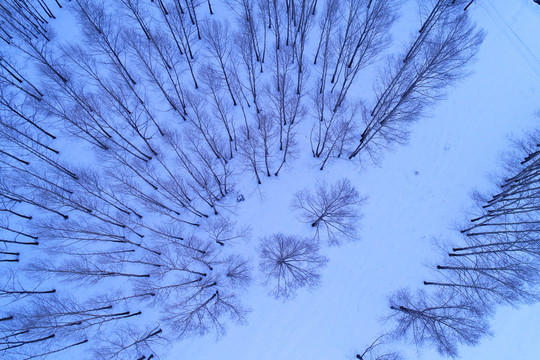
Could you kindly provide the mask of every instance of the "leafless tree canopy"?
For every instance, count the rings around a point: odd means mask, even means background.
[[[392,346],[391,341],[391,334],[383,334],[378,337],[361,352],[356,354],[355,358],[361,360],[403,360],[403,358],[399,352],[393,351],[388,349],[389,346]]]
[[[393,312],[391,316],[396,322],[395,332],[396,336],[408,336],[417,346],[427,343],[435,347],[441,354],[453,357],[457,356],[457,348],[459,344],[474,345],[484,336],[490,333],[485,319],[482,315],[482,310],[453,290],[442,289],[436,293],[430,294],[420,291],[413,295],[405,290],[397,291],[390,299],[390,307]]]
[[[287,299],[294,296],[297,290],[304,287],[311,289],[315,288],[319,283],[321,275],[320,273],[327,261],[325,257],[319,254],[319,246],[310,239],[304,239],[280,234],[276,234],[269,237],[264,238],[260,240],[259,267],[264,279],[264,283],[269,289],[269,293],[275,296]]]
[[[332,244],[338,244],[344,239],[355,239],[357,235],[357,230],[358,222],[361,217],[360,208],[365,201],[347,179],[343,179],[331,185],[324,183],[319,183],[316,188],[314,193],[308,190],[302,191],[296,194],[292,205],[301,212],[302,220],[315,228],[317,238],[322,237],[326,239]]]
[[[418,35],[412,42],[406,54],[389,60],[387,70],[381,72],[381,88],[377,90],[377,101],[371,109],[366,108],[363,116],[365,125],[358,144],[350,154],[349,159],[363,152],[375,159],[380,153],[380,149],[407,140],[409,123],[418,120],[425,111],[425,108],[443,97],[447,87],[467,74],[465,66],[471,60],[483,40],[483,33],[475,29],[461,9],[458,3],[454,2],[439,1],[432,10]]]

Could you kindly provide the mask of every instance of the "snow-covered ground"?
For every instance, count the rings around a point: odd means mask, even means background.
[[[518,136],[537,125],[540,91],[540,7],[531,0],[477,0],[470,8],[473,17],[487,34],[470,77],[451,90],[447,100],[438,104],[428,117],[414,125],[409,145],[387,154],[379,165],[361,169],[350,164],[335,164],[321,172],[301,153],[293,168],[256,188],[249,182],[237,188],[246,198],[236,211],[240,220],[253,228],[252,243],[245,246],[255,252],[257,239],[270,233],[304,234],[311,229],[297,219],[290,206],[291,193],[313,185],[317,179],[335,180],[346,176],[369,201],[363,208],[360,241],[323,249],[330,260],[325,270],[320,288],[312,292],[301,290],[296,298],[286,303],[267,296],[264,288],[255,283],[245,295],[245,300],[253,310],[244,326],[229,326],[227,335],[215,342],[215,335],[185,340],[173,347],[170,359],[271,360],[281,359],[302,360],[351,359],[383,331],[380,319],[389,313],[386,296],[401,287],[418,288],[431,272],[427,266],[435,264],[441,253],[433,244],[436,239],[459,240],[457,229],[466,219],[467,210],[473,205],[469,193],[474,189],[491,190],[488,175],[499,170],[499,154],[510,146],[509,136]],[[459,349],[463,359],[538,359],[539,351],[537,340],[540,329],[540,304],[516,309],[500,308],[492,322],[494,337],[484,339],[478,347]],[[423,350],[418,353],[412,344],[404,344],[408,358],[439,359],[435,351]]]

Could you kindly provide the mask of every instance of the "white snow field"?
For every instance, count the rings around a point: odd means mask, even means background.
[[[319,360],[352,359],[382,332],[381,318],[389,314],[387,299],[390,293],[401,287],[419,288],[430,275],[429,265],[434,265],[441,255],[439,249],[433,245],[434,239],[459,240],[458,228],[467,221],[467,211],[472,205],[470,194],[473,189],[487,191],[493,189],[488,175],[499,170],[501,152],[510,146],[509,136],[517,137],[537,126],[540,92],[540,7],[531,0],[477,0],[470,8],[473,18],[487,35],[472,69],[474,73],[451,90],[447,99],[437,104],[429,116],[413,126],[409,144],[386,154],[379,167],[371,166],[361,169],[351,164],[334,164],[321,172],[307,160],[299,159],[282,175],[256,188],[247,183],[242,189],[247,200],[238,207],[238,217],[253,228],[253,243],[259,237],[270,233],[305,234],[309,226],[298,221],[290,207],[291,193],[311,185],[318,179],[334,180],[346,176],[369,201],[364,207],[359,241],[325,249],[330,261],[324,270],[321,287],[314,291],[300,290],[296,298],[286,303],[267,296],[263,287],[254,284],[244,297],[253,310],[244,326],[230,326],[227,334],[216,342],[214,335],[188,339],[174,346],[169,359],[270,360]],[[509,359],[534,360],[539,358],[540,308],[539,304],[518,308],[500,307],[491,323],[494,336],[483,340],[475,348],[459,347],[462,359],[505,360]],[[408,359],[440,359],[435,351],[403,343],[395,348],[404,349]]]

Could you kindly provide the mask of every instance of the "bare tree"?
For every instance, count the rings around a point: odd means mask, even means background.
[[[234,0],[232,8],[238,18],[239,23],[245,42],[246,40],[244,49],[248,49],[250,55],[256,62],[260,63],[260,72],[264,71],[262,65],[264,61],[264,44],[260,45],[260,30],[261,30],[257,21],[259,20],[257,16],[255,7],[256,3],[246,0]],[[264,36],[267,36],[264,28]],[[262,25],[265,29],[266,26]]]
[[[325,265],[327,261],[326,257],[319,255],[319,246],[311,240],[280,234],[275,234],[260,240],[259,261],[259,268],[264,277],[264,284],[269,287],[269,293],[277,298],[288,299],[295,296],[298,289],[305,287],[311,290],[319,285],[320,279],[320,271]]]
[[[516,253],[509,256],[491,253],[481,253],[474,255],[469,253],[458,257],[452,257],[445,264],[436,266],[443,276],[441,280],[431,281],[424,281],[425,285],[453,288],[463,296],[473,302],[484,304],[487,309],[499,303],[505,303],[513,305],[538,301],[539,297],[537,287],[540,280],[538,262],[534,263],[527,258]]]
[[[122,31],[118,19],[111,14],[105,7],[104,3],[100,2],[95,3],[84,0],[77,0],[76,5],[73,9],[82,27],[87,42],[95,51],[109,59],[112,66],[122,78],[123,78],[132,86],[136,85],[137,83],[132,70],[128,68],[127,64],[123,59],[124,45],[120,38]]]
[[[293,66],[293,49],[287,47],[281,50],[277,50],[273,59],[275,62],[274,77],[277,87],[267,86],[266,90],[269,100],[271,117],[276,121],[279,137],[279,150],[283,152],[281,163],[273,175],[277,176],[291,154],[295,144],[296,127],[301,120],[305,117],[307,110],[302,102],[302,98],[305,94],[304,85],[304,79],[306,72],[299,73],[297,81],[292,80]]]
[[[13,310],[11,321],[0,322],[0,347],[3,355],[13,355],[18,356],[23,355],[27,358],[37,358],[66,351],[89,342],[89,339],[97,339],[98,333],[103,335],[111,329],[117,322],[122,321],[138,316],[142,312],[131,312],[124,309],[115,309],[112,305],[104,306],[95,306],[91,304],[80,305],[71,297],[60,297],[55,294],[41,296],[33,299],[30,303]]]
[[[176,155],[175,159],[191,179],[188,183],[191,189],[198,197],[212,208],[216,215],[218,212],[218,202],[228,194],[230,186],[229,182],[231,173],[229,163],[224,156],[215,156],[214,152],[199,141],[198,136],[200,132],[190,131],[186,133],[185,141],[189,146],[182,148],[178,142],[174,141],[175,137],[173,133],[167,140]],[[207,127],[198,129],[202,131],[203,138],[210,140],[212,135],[210,128]],[[212,140],[206,143],[219,146]]]
[[[459,344],[474,345],[484,336],[490,333],[484,316],[483,309],[470,302],[451,289],[441,289],[437,292],[428,294],[422,291],[413,295],[407,290],[401,290],[392,295],[390,299],[390,306],[393,311],[392,317],[396,322],[395,335],[401,337],[407,336],[411,341],[418,346],[428,343],[436,348],[443,355],[454,357],[458,355],[457,348]]]
[[[0,284],[0,299],[5,307],[13,303],[35,295],[53,294],[56,293],[56,289],[46,288],[44,289],[41,282],[34,282],[30,287],[27,283],[24,287],[21,282],[23,281],[20,272],[12,270],[8,271],[2,271],[2,281]]]
[[[258,136],[252,136],[248,137],[246,136],[239,144],[240,153],[244,167],[254,174],[256,180],[258,184],[262,184],[261,183],[260,173],[264,167],[264,163],[260,160],[265,154],[261,155],[261,149],[264,149]],[[247,135],[249,129],[243,126],[242,132]]]
[[[27,267],[26,271],[33,273],[36,276],[43,276],[46,278],[59,278],[80,284],[91,285],[95,284],[109,278],[145,278],[151,276],[148,274],[142,274],[131,272],[127,272],[122,269],[127,262],[112,264],[107,262],[103,263],[104,256],[99,256],[101,263],[94,262],[93,256],[82,255],[77,256],[72,256],[72,260],[65,261],[57,265],[44,261],[36,261]]]
[[[13,190],[12,182],[4,178],[0,178],[0,197],[7,201],[12,202],[16,204],[27,204],[61,216],[66,220],[69,216],[63,213],[52,207],[49,207],[47,203],[42,199],[36,197],[31,194],[26,194],[26,193],[19,190],[16,194]]]
[[[41,101],[43,97],[43,92],[32,82],[28,80],[27,76],[24,76],[20,66],[16,64],[13,60],[6,57],[5,54],[0,54],[0,82],[3,88],[7,90],[10,86],[12,90],[16,89],[24,93],[37,101]]]
[[[25,129],[26,131],[33,130],[37,131],[37,135],[32,135],[32,137],[36,137],[39,135],[45,135],[47,140],[56,138],[49,129],[44,127],[48,125],[43,125],[45,119],[38,112],[27,106],[30,101],[22,101],[19,95],[20,91],[8,91],[12,89],[9,85],[0,89],[0,110],[2,110],[4,115],[2,122],[3,126],[13,131],[13,125],[17,124],[17,130],[21,129]]]
[[[361,352],[362,353],[357,354],[355,358],[361,360],[404,360],[400,353],[393,351],[387,350],[388,344],[391,338],[391,334],[383,334],[378,337]]]
[[[183,240],[176,240],[165,237],[166,241],[161,240],[160,254],[147,254],[144,263],[157,265],[152,267],[150,277],[137,279],[136,293],[152,293],[156,295],[146,299],[159,308],[163,324],[172,330],[177,338],[181,338],[185,336],[211,332],[219,336],[225,332],[227,318],[236,322],[242,322],[248,311],[241,303],[238,292],[250,282],[250,273],[247,261],[238,256],[227,256],[220,251],[221,247],[214,242],[206,242],[193,236]]]
[[[341,41],[331,81],[332,85],[332,91],[337,90],[338,95],[332,111],[336,111],[342,104],[348,92],[360,71],[375,60],[377,56],[390,44],[389,29],[397,17],[396,12],[400,1],[386,0],[369,1],[365,0],[351,0],[346,2],[347,15],[345,16],[346,24],[339,37]]]
[[[232,243],[237,241],[246,240],[251,234],[251,229],[247,227],[237,229],[237,225],[234,221],[226,217],[220,216],[208,220],[203,228],[208,235],[210,239],[214,240],[218,244],[222,246],[230,242]]]
[[[301,219],[315,228],[317,238],[326,237],[330,244],[339,244],[343,238],[355,239],[356,235],[356,231],[360,217],[360,207],[365,201],[347,179],[343,179],[332,185],[322,182],[317,185],[314,193],[307,190],[301,191],[295,194],[292,206],[296,209],[301,211]]]
[[[202,78],[205,85],[205,92],[211,100],[210,104],[212,105],[212,114],[214,118],[219,119],[222,124],[228,138],[229,158],[230,159],[234,158],[234,153],[237,149],[237,139],[235,126],[232,114],[232,107],[224,100],[223,91],[221,84],[221,80],[217,71],[210,65],[202,67]]]
[[[191,111],[188,113],[187,118],[193,126],[197,133],[189,133],[190,138],[194,140],[198,138],[200,142],[204,141],[208,145],[208,149],[214,154],[216,158],[222,159],[224,162],[228,162],[229,157],[225,155],[227,151],[226,149],[229,148],[230,140],[221,130],[221,126],[219,126],[214,122],[212,117],[208,113],[206,99],[198,94],[188,93],[186,97]]]
[[[332,159],[340,158],[350,147],[356,140],[358,129],[356,118],[362,114],[364,107],[362,103],[351,104],[338,108],[335,112],[331,112],[328,117],[323,114],[327,111],[327,107],[331,105],[333,94],[326,97],[319,93],[313,100],[316,104],[318,121],[313,126],[310,136],[312,153],[314,157],[321,159],[320,166],[320,170],[323,170],[327,163]]]
[[[241,81],[242,86],[251,93],[252,100],[258,114],[260,110],[258,102],[259,73],[263,71],[265,43],[261,44],[261,29],[264,34],[264,43],[266,40],[266,26],[263,25],[263,30],[259,27],[258,19],[256,15],[254,2],[247,0],[236,0],[233,9],[239,20],[240,29],[235,42],[235,49],[240,52],[242,61],[241,62],[244,68],[248,86]],[[235,76],[239,79],[242,77],[238,74]]]
[[[237,99],[235,98],[231,83],[231,75],[232,71],[230,70],[232,45],[228,40],[229,36],[228,27],[216,20],[210,20],[204,24],[203,30],[206,35],[208,43],[208,51],[219,69],[220,78],[226,86],[234,106],[237,106]]]
[[[414,57],[405,62],[394,60],[394,65],[390,65],[389,70],[380,73],[385,78],[380,82],[384,84],[377,97],[377,102],[370,113],[364,114],[365,128],[362,134],[358,145],[351,153],[349,158],[353,158],[364,149],[373,157],[379,148],[398,142],[404,142],[408,135],[407,124],[418,119],[426,107],[444,95],[444,88],[466,75],[465,66],[472,59],[483,39],[483,33],[478,31],[473,27],[465,14],[455,15],[452,11],[440,17],[439,25],[432,30],[429,41],[425,40],[415,53]]]
[[[256,132],[254,135],[258,141],[254,141],[259,143],[263,153],[265,171],[268,178],[272,175],[270,170],[273,157],[273,151],[276,144],[276,139],[278,136],[275,125],[275,122],[269,115],[262,113],[257,114],[258,126]]]
[[[100,336],[100,346],[93,349],[93,354],[96,359],[150,359],[157,356],[156,348],[161,348],[166,342],[162,329],[158,326],[154,327],[141,328],[131,324],[130,325],[121,327],[111,334],[106,334],[109,336]]]
[[[199,287],[199,291],[180,301],[180,303],[172,304],[162,318],[165,323],[173,330],[177,338],[192,334],[197,334],[201,335],[210,332],[214,333],[218,336],[224,334],[225,330],[224,318],[228,318],[236,322],[242,322],[247,314],[247,310],[241,306],[237,297],[233,294],[221,291],[215,287],[214,281],[210,283],[206,282]]]

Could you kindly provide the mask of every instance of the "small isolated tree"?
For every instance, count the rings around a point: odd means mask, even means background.
[[[365,202],[365,198],[360,196],[348,179],[342,179],[332,185],[322,182],[318,184],[315,193],[305,190],[299,192],[295,194],[292,206],[296,209],[302,211],[301,218],[305,223],[310,223],[312,227],[316,229],[316,235],[319,239],[321,235],[321,227],[326,232],[326,236],[330,244],[339,244],[341,238],[356,239],[357,223],[360,217],[359,207]]]
[[[270,294],[277,298],[281,297],[285,299],[291,298],[296,294],[296,290],[303,287],[314,288],[319,284],[320,278],[320,271],[326,264],[327,258],[319,254],[319,246],[309,239],[304,239],[293,236],[289,236],[277,233],[271,236],[263,238],[261,242],[259,255],[260,259],[259,267],[264,277],[264,284],[270,288]]]

